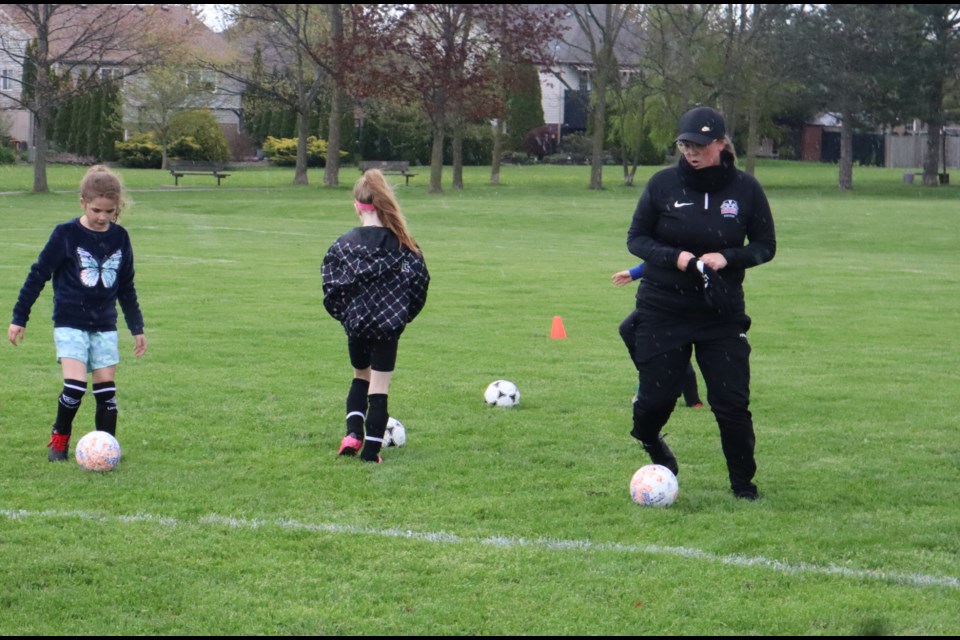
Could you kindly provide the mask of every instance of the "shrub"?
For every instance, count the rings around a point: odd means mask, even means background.
[[[168,156],[184,160],[206,160],[203,148],[196,142],[192,136],[185,136],[177,139],[170,144],[168,148]]]
[[[295,166],[297,155],[297,138],[275,138],[269,135],[263,142],[263,150],[266,156],[278,166]],[[328,141],[310,135],[307,139],[307,167],[325,167],[328,148]],[[340,150],[341,159],[349,156],[348,152]]]
[[[176,135],[185,138],[192,138],[193,143],[201,149],[199,156],[190,159],[218,162],[227,162],[230,158],[230,152],[228,143],[222,129],[211,111],[207,109],[199,109],[179,113],[175,115],[172,124],[172,128]]]
[[[16,162],[16,156],[13,149],[5,145],[0,147],[0,164],[12,164]]]
[[[131,138],[125,142],[116,141],[115,146],[120,164],[125,167],[136,168],[161,168],[162,162],[162,147],[154,141],[152,134],[142,134]]]
[[[528,165],[535,164],[538,162],[537,158],[524,152],[514,151],[506,151],[501,154],[501,161],[503,164],[518,165]]]

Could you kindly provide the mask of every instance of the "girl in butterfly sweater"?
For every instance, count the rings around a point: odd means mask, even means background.
[[[120,303],[126,323],[135,340],[134,354],[139,357],[145,354],[147,345],[134,282],[134,261],[131,243],[127,231],[117,224],[124,202],[122,185],[118,177],[106,167],[94,166],[87,172],[80,185],[81,216],[56,227],[32,268],[20,292],[8,331],[8,339],[15,346],[22,342],[31,309],[49,279],[53,281],[53,319],[57,358],[62,367],[64,382],[48,448],[50,461],[67,460],[73,421],[87,388],[87,373],[92,374],[94,397],[96,401],[95,429],[115,435],[117,419],[115,371],[119,361],[116,302]]]

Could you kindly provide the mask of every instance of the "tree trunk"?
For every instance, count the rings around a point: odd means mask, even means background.
[[[298,116],[298,132],[297,155],[294,184],[303,185],[309,184],[307,169],[307,142],[309,122],[309,109],[302,109]]]
[[[453,168],[452,189],[463,190],[463,130],[462,123],[457,123],[452,138],[452,152]]]
[[[491,163],[491,170],[490,185],[500,185],[500,169],[503,144],[504,128],[504,118],[497,119],[493,132],[493,147]]]
[[[756,153],[759,146],[759,110],[755,97],[753,95],[748,111],[747,154],[744,171],[751,176],[755,176],[756,158]]]
[[[48,151],[47,132],[49,108],[45,105],[39,107],[37,111],[34,115],[34,143],[35,147],[34,170],[34,180],[33,193],[49,193],[46,171],[47,151]]]
[[[442,193],[442,179],[443,157],[444,134],[443,127],[435,127],[433,131],[433,140],[431,158],[430,184],[428,190],[429,193]]]
[[[927,142],[924,156],[922,186],[937,186],[940,165],[941,149],[941,126],[939,122],[925,122],[927,133]]]
[[[598,77],[598,86],[595,86],[595,98],[593,124],[592,141],[591,175],[589,188],[595,190],[603,189],[602,179],[603,161],[603,154],[605,138],[605,124],[606,96],[605,86]]]
[[[327,143],[328,143],[323,182],[326,187],[339,187],[340,150],[342,146],[341,133],[341,120],[344,97],[339,82],[334,80],[332,91]],[[328,11],[332,36],[338,50],[337,59],[342,48],[344,35],[344,30],[341,4],[328,4]]]
[[[853,122],[852,116],[847,112],[842,113],[841,140],[841,149],[839,167],[839,179],[838,188],[843,191],[852,190],[853,158]]]
[[[341,115],[343,99],[342,91],[334,85],[331,96],[328,136],[328,143],[323,183],[325,187],[339,187],[340,150],[342,145],[341,140]]]

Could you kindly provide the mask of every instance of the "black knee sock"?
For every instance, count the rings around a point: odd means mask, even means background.
[[[359,439],[363,439],[364,433],[364,423],[366,416],[368,403],[367,400],[367,395],[369,387],[369,381],[354,377],[346,401],[346,434],[355,434]]]
[[[96,402],[96,410],[95,421],[96,429],[100,431],[104,431],[112,435],[116,435],[117,416],[116,393],[115,381],[94,383],[93,387],[93,391]]]
[[[366,422],[366,436],[361,458],[368,461],[376,461],[383,443],[383,438],[389,416],[388,411],[388,394],[372,394],[368,396],[369,406]]]
[[[64,384],[62,392],[58,400],[58,408],[56,421],[53,427],[55,432],[64,435],[70,435],[72,432],[72,425],[74,418],[80,407],[81,402],[86,390],[87,385],[86,381],[70,379],[64,379]]]

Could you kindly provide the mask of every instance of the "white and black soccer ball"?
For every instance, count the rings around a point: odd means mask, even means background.
[[[403,424],[395,418],[390,417],[387,424],[383,443],[385,447],[401,447],[405,445],[406,441],[406,430]]]
[[[512,382],[505,380],[497,380],[489,384],[484,393],[484,399],[487,405],[501,407],[513,407],[520,403],[520,392],[517,386]]]
[[[113,470],[118,466],[121,456],[121,448],[115,437],[105,431],[91,431],[78,440],[75,450],[75,455],[78,465],[85,470],[104,472]]]
[[[630,495],[634,502],[643,506],[660,507],[668,507],[673,504],[678,495],[679,489],[677,478],[673,472],[665,466],[654,464],[649,464],[638,469],[632,477],[630,483]]]

